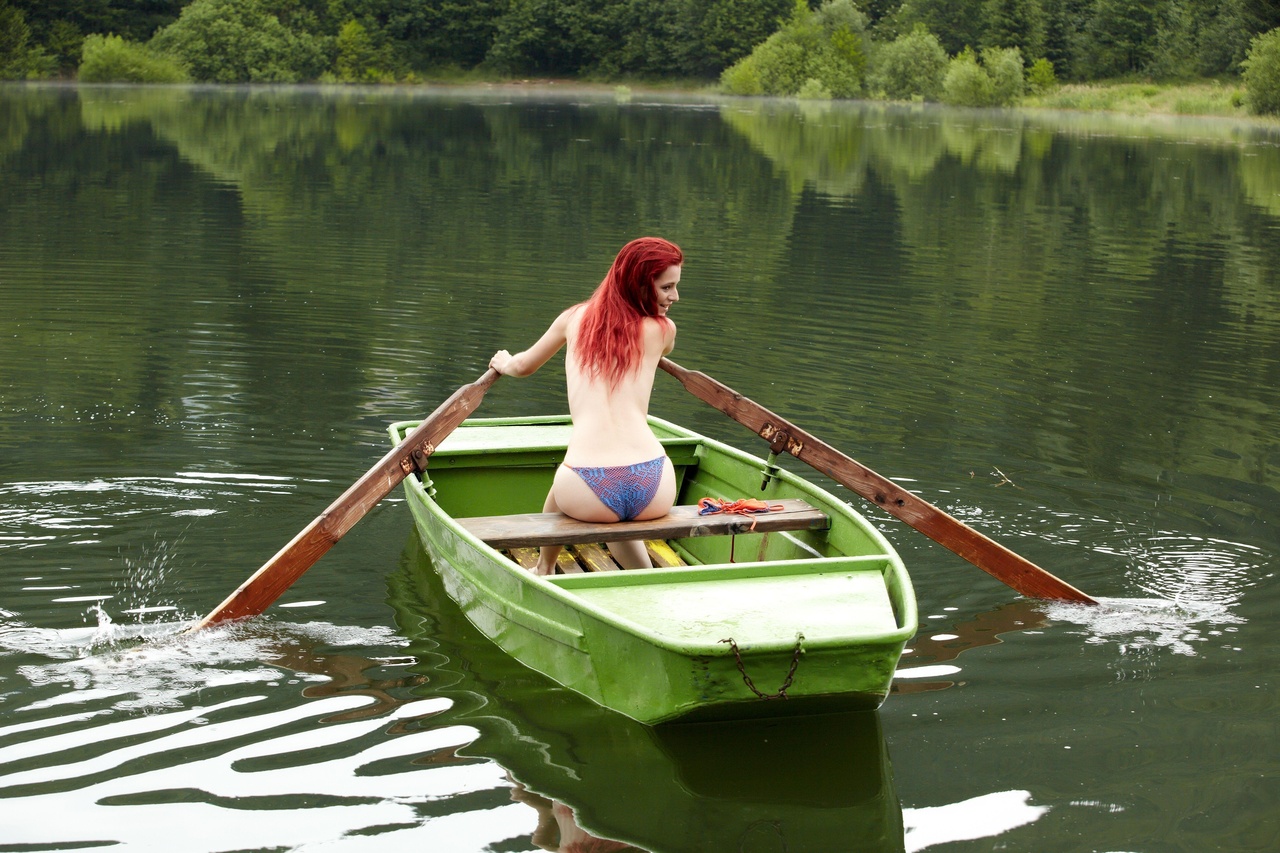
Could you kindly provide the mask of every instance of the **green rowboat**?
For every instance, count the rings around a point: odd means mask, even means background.
[[[516,660],[600,704],[643,723],[754,718],[877,708],[886,697],[902,649],[918,628],[914,594],[902,560],[879,532],[844,501],[787,471],[671,423],[650,417],[651,427],[674,464],[679,485],[676,509],[662,521],[588,525],[539,512],[568,442],[571,425],[567,417],[467,420],[432,452],[424,474],[405,477],[404,486],[415,523],[446,587],[471,623]],[[600,544],[610,540],[647,539],[656,568],[619,571]],[[699,515],[695,509],[703,497],[727,501],[756,498],[782,510],[755,515]],[[523,567],[536,557],[537,544],[569,543],[558,574],[539,578]],[[388,428],[397,445],[417,424],[403,421]]]

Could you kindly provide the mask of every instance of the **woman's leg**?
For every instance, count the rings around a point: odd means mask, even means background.
[[[606,543],[610,553],[623,569],[650,568],[652,564],[643,540],[627,540]]]
[[[564,549],[559,545],[549,545],[540,547],[538,562],[534,573],[539,576],[547,576],[553,574],[560,552]],[[555,499],[555,489],[554,484],[544,503],[544,512],[561,512]]]

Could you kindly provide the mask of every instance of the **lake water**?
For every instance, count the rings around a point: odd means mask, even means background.
[[[1232,123],[672,97],[512,88],[435,91],[6,87],[0,97],[0,850],[309,851],[523,851],[573,849],[672,851],[1266,851],[1280,849],[1276,662],[1280,653],[1280,128]],[[209,610],[386,452],[385,424],[422,415],[482,372],[493,350],[528,346],[563,306],[586,297],[624,241],[651,232],[685,248],[676,361],[717,377],[1105,602],[1099,609],[1031,602],[897,522],[866,510],[903,554],[917,587],[923,625],[880,712],[799,722],[649,730],[596,707],[508,660],[470,627],[440,590],[398,493],[382,503],[262,618],[184,638],[174,629]],[[765,445],[660,375],[652,412],[760,454]],[[564,372],[552,365],[533,379],[499,381],[481,414],[560,413]]]

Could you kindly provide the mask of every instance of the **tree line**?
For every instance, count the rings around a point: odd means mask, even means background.
[[[1280,77],[1280,61],[1251,56],[1261,35],[1280,27],[1280,5],[1271,0],[582,0],[0,0],[0,78],[74,77],[87,80],[234,82],[404,82],[471,75],[560,77],[586,79],[719,80],[727,92],[797,95],[810,80],[810,95],[940,98],[943,78],[954,69],[953,89],[971,100],[1000,102],[1015,49],[1024,69],[1024,85],[1140,76],[1169,80],[1252,74],[1257,78]],[[764,58],[741,65],[763,50]]]

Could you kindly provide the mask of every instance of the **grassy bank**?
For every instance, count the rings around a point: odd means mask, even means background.
[[[1246,118],[1260,118],[1250,113],[1245,103],[1245,89],[1240,81],[1197,81],[1177,84],[1142,82],[1106,82],[1066,84],[1042,94],[1025,96],[1019,104],[1024,107],[1084,111],[1101,111],[1132,115],[1171,115]]]

